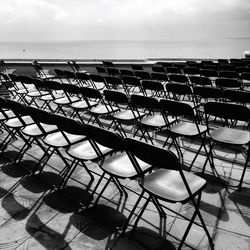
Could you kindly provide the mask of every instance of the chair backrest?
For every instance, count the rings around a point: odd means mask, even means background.
[[[7,109],[5,108],[9,109],[10,107],[10,106],[6,99],[0,96],[0,109],[2,110],[3,109]]]
[[[173,67],[173,63],[169,62],[159,62],[160,65],[165,68],[172,67]]]
[[[87,124],[86,126],[87,136],[93,141],[105,147],[116,150],[125,150],[125,145],[123,139],[120,135],[109,130],[104,129],[99,127],[96,127],[92,125]]]
[[[230,63],[228,64],[221,64],[219,68],[221,72],[221,70],[231,71],[234,71],[236,68],[236,66]]]
[[[19,79],[21,83],[26,84],[33,84],[33,78],[31,76],[25,75],[19,75]]]
[[[63,90],[66,95],[68,95],[68,93],[77,95],[78,94],[80,93],[79,88],[78,86],[69,84],[62,84],[60,85],[62,90]]]
[[[120,104],[124,104],[128,105],[129,103],[129,102],[128,98],[126,94],[122,92],[110,90],[104,90],[103,94],[104,94],[106,100],[113,103]]]
[[[250,73],[250,67],[243,66],[245,67],[236,67],[236,71],[241,74],[242,73],[246,72]]]
[[[142,80],[142,82],[141,83],[144,90],[151,90],[160,91],[164,91],[164,87],[162,83],[158,81],[146,80]]]
[[[135,76],[133,71],[131,70],[121,69],[120,71],[120,75],[123,76]]]
[[[250,81],[250,72],[244,72],[241,74],[241,78],[244,82],[244,80]],[[249,67],[249,69],[250,69],[250,68]]]
[[[26,124],[22,118],[22,116],[29,116],[30,114],[26,106],[16,101],[10,99],[6,99],[7,103],[8,101],[9,107],[13,112],[22,124],[25,126]]]
[[[76,77],[76,76],[75,72],[70,71],[66,70],[64,70],[64,72],[65,76],[69,79],[75,79]]]
[[[13,83],[16,83],[20,81],[19,78],[20,77],[16,74],[8,74],[8,75],[10,79]]]
[[[135,76],[138,78],[143,80],[144,78],[144,80],[151,79],[151,76],[149,72],[143,71],[134,71]]]
[[[219,72],[219,76],[224,78],[228,78],[239,79],[240,77],[239,73],[236,71],[222,70],[220,71]]]
[[[160,106],[158,100],[156,98],[133,94],[132,96],[131,94],[131,105],[134,107],[145,109],[151,110],[160,109]]]
[[[65,73],[64,70],[58,69],[54,69],[55,74],[56,72],[57,77],[61,78],[65,77]]]
[[[213,69],[201,69],[200,72],[201,76],[210,77],[218,77],[219,75],[217,70]]]
[[[250,111],[248,107],[242,105],[236,104],[227,103],[219,102],[208,102],[204,104],[204,110],[206,114],[215,116],[216,117],[227,119],[231,119],[249,122],[250,118]]]
[[[231,88],[241,89],[242,87],[242,83],[236,79],[224,78],[217,78],[215,81],[216,86],[222,89]]]
[[[213,87],[207,86],[197,86],[193,87],[194,96],[196,97],[209,98],[217,99],[225,97],[224,96],[223,91],[221,89]]]
[[[102,96],[99,90],[93,88],[85,87],[80,87],[81,93],[88,99],[102,99]]]
[[[64,132],[77,135],[86,135],[86,128],[84,124],[79,122],[79,121],[60,115],[56,114],[52,114],[52,117],[51,117],[54,123],[59,129],[60,131],[64,133]]]
[[[199,75],[200,74],[200,70],[198,68],[194,67],[185,67],[183,70],[184,74],[189,75]]]
[[[221,58],[217,60],[219,64],[228,64],[229,63],[228,59],[225,59]]]
[[[169,80],[168,76],[166,74],[154,72],[150,74],[152,75],[151,76],[152,80],[160,81],[164,82],[168,82]]]
[[[164,67],[156,66],[152,66],[152,70],[153,72],[164,73],[165,75],[166,72]]]
[[[106,69],[108,74],[108,75],[113,76],[120,76],[120,72],[119,69],[113,68],[108,68]]]
[[[94,74],[90,74],[90,79],[94,82],[104,83],[104,77],[103,77],[99,75]]]
[[[79,80],[83,81],[87,81],[90,80],[90,75],[83,72],[76,72],[76,76]]]
[[[170,93],[182,96],[188,95],[192,95],[192,91],[191,87],[185,84],[177,83],[169,83],[165,85],[165,88],[168,93]]]
[[[190,79],[190,81],[192,84],[193,85],[210,86],[212,86],[212,83],[210,78],[202,76],[191,76]]]
[[[138,64],[132,64],[131,67],[133,71],[143,71],[143,66]]]
[[[180,170],[180,165],[179,160],[175,154],[169,150],[163,149],[165,148],[155,146],[132,138],[125,138],[124,140],[128,151],[133,157],[134,158],[132,162],[135,162],[137,158],[146,163],[153,166],[154,167],[167,169],[176,170]]]
[[[175,83],[181,83],[188,84],[189,82],[188,77],[184,75],[178,74],[170,74],[169,77],[170,82]]]
[[[54,124],[54,123],[51,118],[52,117],[52,113],[46,111],[39,108],[38,108],[31,106],[27,106],[28,111],[33,120],[37,122],[37,123],[52,124],[50,125]]]
[[[176,67],[166,67],[165,70],[166,68],[166,73],[169,74],[182,74],[182,72],[180,68]]]
[[[105,78],[105,82],[109,85],[111,85],[111,88],[115,88],[120,85],[120,87],[123,83],[122,81],[119,77],[113,76],[106,76]]]
[[[102,65],[103,63],[104,67],[109,68],[115,68],[115,66],[113,62],[111,61],[104,60],[103,62],[102,60]]]
[[[97,66],[96,69],[98,73],[98,74],[102,74],[107,75],[107,71],[105,67]]]
[[[239,103],[244,104],[249,104],[250,102],[250,92],[248,91],[232,90],[225,90],[224,93],[224,97],[228,100]]]
[[[125,85],[126,87],[126,85],[129,86],[141,87],[141,83],[139,79],[136,77],[129,76],[126,76],[122,77],[122,80]]]
[[[170,113],[170,115],[178,117],[179,116],[185,116],[189,117],[193,119],[195,118],[194,112],[192,108],[189,104],[177,101],[169,100],[165,99],[161,99],[160,102],[160,107],[164,113],[165,114],[166,112],[168,116]]]
[[[46,87],[47,87],[48,90],[60,90],[62,89],[61,85],[62,84],[56,81],[49,80],[45,80],[44,82]]]

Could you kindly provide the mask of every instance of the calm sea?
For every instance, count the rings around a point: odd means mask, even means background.
[[[226,38],[220,39],[216,38],[210,39],[187,40],[181,41],[60,41],[38,42],[14,42],[0,41],[0,59],[135,59],[158,58],[240,58],[244,57],[244,51],[250,50],[250,38]]]

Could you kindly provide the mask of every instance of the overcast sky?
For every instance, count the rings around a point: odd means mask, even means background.
[[[121,40],[165,40],[194,39],[192,38],[250,37],[250,0],[0,0],[0,41],[11,40],[15,41],[26,40],[89,40],[95,39],[100,40],[112,39]]]

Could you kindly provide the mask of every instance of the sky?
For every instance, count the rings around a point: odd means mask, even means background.
[[[250,0],[0,0],[0,41],[31,41],[70,40],[181,40],[179,39],[187,40],[195,38],[235,38],[250,37]]]

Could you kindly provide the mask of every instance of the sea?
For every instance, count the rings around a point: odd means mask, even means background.
[[[190,40],[144,41],[97,40],[71,41],[0,41],[0,59],[80,59],[84,60],[101,59],[127,59],[125,60],[134,59],[184,59],[195,58],[199,59],[236,58],[244,58],[244,52],[250,50],[250,37],[244,37],[242,38],[205,38]]]

